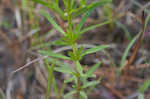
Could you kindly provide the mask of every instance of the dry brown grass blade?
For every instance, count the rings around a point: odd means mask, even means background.
[[[102,80],[102,84],[107,88],[116,96],[120,99],[126,99],[125,96],[124,96],[118,91],[108,83],[103,81]]]
[[[144,32],[145,18],[145,14],[143,10],[141,19],[142,21],[142,32],[139,37],[136,45],[135,46],[134,50],[127,63],[125,67],[126,67],[124,72],[126,73],[124,73],[126,76],[129,75],[129,69],[136,56],[139,49],[140,48],[142,39]]]
[[[96,54],[96,58],[100,61],[102,62],[102,66],[108,70],[109,74],[107,73],[105,73],[105,75],[110,83],[112,87],[113,86],[115,85],[116,74],[115,71],[115,66],[114,68],[111,58],[110,60],[110,56],[107,52],[106,50],[106,54],[110,61],[111,61],[110,66],[107,66],[107,65],[103,63],[102,59],[97,55],[97,52]],[[110,68],[107,68],[108,67]],[[110,77],[110,75],[111,75],[111,76]]]
[[[134,70],[134,71],[139,69],[146,68],[150,68],[150,64],[141,64],[134,66],[130,66],[130,70]]]

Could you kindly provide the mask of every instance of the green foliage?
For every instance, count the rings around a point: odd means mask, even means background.
[[[64,35],[65,35],[65,33],[62,28],[58,25],[56,23],[52,17],[47,13],[43,10],[42,9],[41,14],[46,17],[51,24],[61,33]]]
[[[53,77],[53,73],[55,64],[53,64],[50,66],[49,67],[49,63],[47,59],[45,61],[45,65],[48,71],[48,86],[46,94],[46,99],[49,99],[50,95],[51,88]]]
[[[57,58],[63,59],[70,60],[70,58],[64,55],[56,53],[49,51],[47,51],[41,50],[40,53],[47,56],[51,56]]]
[[[86,77],[84,78],[90,77],[96,69],[100,66],[101,62],[100,62],[96,64],[90,68],[91,69],[87,71],[89,72],[86,72],[84,76]]]
[[[41,0],[31,0],[37,3],[39,3],[46,7],[50,8],[51,10],[59,14],[61,18],[65,19],[64,12],[60,9],[58,5],[58,1],[56,2],[52,1],[48,2]]]
[[[130,42],[128,46],[123,54],[122,59],[121,57],[120,69],[121,69],[125,66],[125,62],[127,58],[127,56],[131,48],[136,41],[142,32],[143,34],[145,30],[147,25],[150,18],[150,14],[148,14],[148,16],[146,18],[144,26],[144,31],[142,31],[135,36]]]
[[[52,15],[49,15],[46,11],[42,10],[41,13],[51,24],[56,30],[63,34],[61,39],[58,40],[52,43],[52,44],[57,45],[66,46],[71,46],[72,48],[72,50],[68,52],[67,56],[59,53],[55,53],[51,51],[48,51],[42,50],[39,52],[43,55],[49,56],[51,58],[48,58],[46,62],[47,68],[49,68],[48,63],[53,63],[54,60],[56,60],[55,64],[56,66],[50,69],[48,69],[50,73],[51,74],[53,70],[59,72],[72,75],[73,76],[69,78],[65,80],[64,79],[64,83],[68,83],[71,82],[75,85],[71,86],[73,87],[73,90],[70,91],[65,95],[64,96],[65,99],[70,97],[75,94],[81,95],[77,97],[79,98],[87,99],[87,94],[85,90],[83,89],[88,88],[89,88],[96,85],[97,84],[101,82],[99,80],[93,81],[89,81],[86,79],[93,77],[94,77],[94,71],[100,66],[101,62],[99,62],[93,66],[86,72],[84,71],[84,67],[80,64],[80,60],[86,55],[95,53],[99,51],[103,51],[105,49],[109,47],[109,45],[103,45],[97,46],[93,48],[88,49],[84,49],[84,47],[80,47],[79,49],[77,42],[76,42],[81,36],[82,38],[82,34],[88,31],[112,22],[112,20],[109,20],[98,24],[83,28],[83,26],[87,19],[94,9],[98,7],[111,2],[111,0],[102,0],[94,2],[90,3],[92,4],[87,4],[86,0],[80,0],[80,2],[79,6],[76,6],[75,4],[75,0],[63,0],[63,1],[65,8],[63,9],[62,10],[59,6],[59,0],[51,0],[47,2],[42,0],[31,0],[33,1],[41,4],[46,7],[48,7],[51,11],[55,12],[60,16],[62,20],[66,20],[68,24],[67,28],[64,30],[63,31],[64,28],[57,24],[57,23],[52,17]],[[66,64],[62,63],[61,60],[68,60],[73,62],[74,64],[74,68],[72,68]],[[79,16],[83,15],[81,14],[84,14],[79,24],[74,24],[73,19],[74,19]],[[53,80],[54,89],[56,94],[60,93],[59,92],[54,78],[53,76],[52,82]]]
[[[88,31],[95,29],[95,28],[103,26],[112,22],[112,20],[108,20],[108,21],[103,22],[99,24],[94,25],[87,27],[80,31],[80,34],[82,34]]]
[[[138,98],[139,99],[144,99],[144,93],[150,86],[150,78],[146,80],[143,85],[139,88],[138,93],[139,91],[138,95],[139,93]]]
[[[139,92],[142,93],[144,93],[150,86],[150,78],[146,80],[143,85],[139,88]]]
[[[104,7],[104,12],[105,16],[103,16],[107,18],[105,19],[112,20],[113,20],[113,16],[114,18],[113,14],[114,12],[113,11],[113,7],[112,6],[114,5],[110,4],[105,4]],[[109,23],[109,26],[112,30],[114,26],[114,21],[113,21]]]
[[[83,52],[81,56],[83,56],[94,53],[100,51],[105,50],[103,49],[110,47],[107,45],[99,45],[101,46],[96,46],[96,47],[88,49]]]
[[[84,5],[84,7],[82,3],[80,7],[81,8],[73,9],[70,13],[74,15],[72,16],[73,18],[78,16],[82,14],[91,9],[96,8],[103,5],[107,3],[110,3],[112,1],[110,0],[102,0],[95,2],[88,5]]]
[[[73,97],[73,96],[76,92],[76,90],[73,90],[64,95],[64,99],[69,99],[69,97]]]
[[[139,99],[144,99],[144,94],[143,93],[139,93],[138,98]]]
[[[131,41],[125,50],[121,59],[120,67],[120,71],[121,70],[124,68],[127,57],[130,50],[135,42],[138,38],[141,33],[141,32],[137,34]]]
[[[125,25],[118,21],[116,23],[118,26],[119,27],[123,29],[125,33],[125,35],[129,42],[130,40],[131,42],[131,38],[132,38],[128,30]]]

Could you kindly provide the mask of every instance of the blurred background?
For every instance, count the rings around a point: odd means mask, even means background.
[[[51,49],[54,51],[58,50],[62,47],[53,45],[52,46],[51,42],[58,40],[61,36],[59,32],[55,30],[49,22],[44,17],[40,15],[40,10],[44,9],[53,15],[55,19],[59,21],[56,13],[41,5],[42,4],[35,3],[30,0],[0,0],[0,99],[45,99],[45,95],[48,81],[47,76],[48,75],[43,62],[42,57],[38,52],[39,50],[44,49]],[[105,44],[110,44],[111,48],[104,53],[98,52],[96,56],[92,54],[85,56],[81,61],[82,65],[85,65],[89,67],[96,63],[99,58],[103,63],[101,67],[94,72],[98,77],[102,77],[102,82],[98,85],[93,90],[88,97],[90,99],[137,99],[138,95],[138,90],[145,81],[149,78],[150,72],[149,68],[150,66],[150,26],[149,22],[146,28],[141,46],[132,65],[130,72],[130,76],[126,77],[125,81],[123,75],[119,76],[116,72],[119,66],[122,57],[125,50],[130,42],[135,36],[138,33],[142,30],[142,23],[141,18],[143,9],[145,12],[145,18],[150,12],[150,0],[113,0],[113,2],[105,5],[94,10],[84,25],[84,27],[99,23],[109,19],[114,20],[110,23],[101,27],[95,29],[84,34],[82,38],[77,42],[80,44],[96,45]],[[53,72],[55,77],[58,89],[62,87],[64,78],[65,80],[69,76],[57,72]],[[147,90],[144,94],[146,99],[150,99],[150,90]],[[64,93],[72,89],[70,85],[65,86]],[[53,90],[51,93],[51,99],[56,99],[56,95]],[[77,25],[80,21],[81,17],[77,17],[74,21]],[[62,1],[63,0],[59,0],[61,8],[64,8]],[[69,61],[61,61],[68,64],[71,66],[72,63]],[[133,49],[129,52],[128,57],[132,55]],[[86,0],[90,3],[97,0]],[[80,0],[75,0],[76,4],[78,4]],[[64,20],[63,22],[64,26],[67,24]],[[68,52],[65,49],[64,53]],[[110,65],[115,64],[115,67]],[[22,69],[21,67],[26,67]]]

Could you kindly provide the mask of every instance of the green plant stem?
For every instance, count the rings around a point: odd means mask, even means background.
[[[80,80],[80,74],[77,79],[77,99],[80,99],[80,93],[81,89]],[[78,71],[78,73],[79,73],[79,72]]]
[[[81,84],[80,78],[80,74],[77,70],[76,66],[75,65],[75,70],[77,74],[77,94],[76,92],[77,99],[80,99],[80,95],[81,87],[80,82]],[[77,48],[75,42],[73,45],[72,43],[72,48],[74,56],[77,56],[76,52],[77,54]],[[74,61],[74,65],[76,63],[75,59]]]
[[[72,36],[69,36],[70,38],[69,37],[70,41],[73,37],[72,26],[72,17],[70,13],[70,8],[68,7],[69,10],[67,11],[68,15],[68,25],[69,23],[68,30],[69,30],[68,33],[72,33],[70,35]],[[80,95],[81,87],[80,82],[81,84],[80,78],[80,74],[77,70],[75,65],[75,69],[77,76],[78,74],[77,79],[77,90],[76,88],[77,91],[76,96],[77,94],[77,99],[80,99]],[[77,56],[77,51],[78,51],[76,46],[76,42],[73,41],[71,45],[72,45],[72,48],[74,56],[78,57]],[[75,57],[75,60],[73,60],[74,62],[75,63],[77,59]],[[68,1],[69,3],[69,0]],[[68,4],[68,6],[69,6],[69,5]]]

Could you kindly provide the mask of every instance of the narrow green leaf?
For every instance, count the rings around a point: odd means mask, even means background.
[[[85,50],[83,54],[80,56],[85,56],[85,55],[94,53],[100,51],[105,50],[103,49],[110,47],[107,45],[99,45],[101,46],[96,46],[96,47]]]
[[[146,80],[143,85],[139,88],[139,92],[142,93],[144,93],[150,86],[150,78]]]
[[[82,34],[88,31],[95,29],[95,28],[103,26],[112,22],[114,20],[110,20],[106,21],[102,23],[94,25],[87,27],[80,31],[80,34]]]
[[[101,62],[98,62],[98,63],[91,67],[88,71],[88,72],[85,73],[85,78],[87,78],[91,76],[96,69],[100,66]]]
[[[49,63],[47,59],[46,58],[45,63],[46,67],[48,71],[48,86],[46,94],[46,99],[49,99],[50,95],[51,88],[53,77],[54,79],[53,74],[55,64],[54,63],[50,66],[49,67]]]
[[[71,4],[70,9],[74,9],[73,8],[75,1],[76,0],[71,0]]]
[[[138,98],[139,99],[145,99],[144,96],[144,94],[143,93],[139,93]]]
[[[83,69],[80,63],[78,62],[80,61],[76,61],[75,63],[77,70],[80,74],[81,76],[83,73]]]
[[[132,41],[130,40],[132,39],[130,34],[128,30],[125,25],[118,21],[116,23],[118,27],[122,28],[124,30],[125,34],[126,38],[127,36],[128,41]]]
[[[83,25],[87,19],[90,14],[91,14],[94,9],[91,9],[87,11],[82,18],[79,24],[78,26],[77,24],[77,31],[78,33],[81,29]]]
[[[57,1],[55,2],[48,2],[41,0],[31,0],[37,3],[39,3],[45,6],[46,7],[50,8],[52,11],[57,12],[64,20],[65,18],[64,13],[59,7]]]
[[[80,2],[81,6],[86,5],[86,0],[80,0]]]
[[[148,13],[148,17],[147,15],[144,26],[144,30],[145,30],[147,26],[150,19],[150,13]]]
[[[88,82],[82,86],[82,88],[86,88],[92,86],[94,86],[100,83],[100,81],[98,80],[96,81],[92,81]]]
[[[125,62],[127,58],[127,56],[129,52],[129,51],[135,42],[138,38],[141,33],[141,32],[137,34],[131,41],[123,54],[122,59],[121,57],[120,70],[122,70],[125,65]]]
[[[50,7],[49,3],[42,0],[31,0],[37,3],[39,3],[47,7]]]
[[[54,91],[56,95],[56,98],[59,99],[60,99],[60,91],[59,93],[60,89],[59,91],[57,83],[54,77],[53,78],[53,85]]]
[[[70,98],[68,99],[70,99],[72,95],[76,93],[76,90],[73,90],[68,93],[64,95],[64,99]]]
[[[77,9],[72,10],[71,14],[72,13],[73,13],[73,17],[76,17],[89,10],[95,8],[99,6],[101,6],[107,3],[109,3],[113,0],[100,0],[102,1],[98,1],[88,5],[86,6],[85,4],[85,7],[81,7]]]
[[[68,44],[62,40],[57,40],[55,41],[54,41],[50,44],[58,46],[64,46]]]
[[[64,79],[64,83],[68,83],[73,81],[75,78],[76,77],[72,77],[70,78],[69,78],[65,80]]]
[[[70,60],[70,58],[61,54],[55,53],[54,52],[41,50],[42,51],[39,51],[41,54],[53,57],[67,60]]]
[[[63,66],[68,67],[69,67],[69,64],[63,62],[63,61],[56,59],[52,57],[48,58],[47,58],[49,63],[53,63],[55,60],[55,65],[59,67]]]
[[[55,67],[54,69],[55,71],[67,74],[72,74],[73,70],[66,66],[63,66],[59,67]]]
[[[88,98],[87,94],[83,91],[81,91],[80,94],[81,97],[82,95],[83,99],[88,99]]]
[[[42,10],[41,13],[42,15],[46,17],[46,18],[53,26],[54,27],[60,32],[64,35],[66,35],[64,31],[54,20],[46,11]]]

